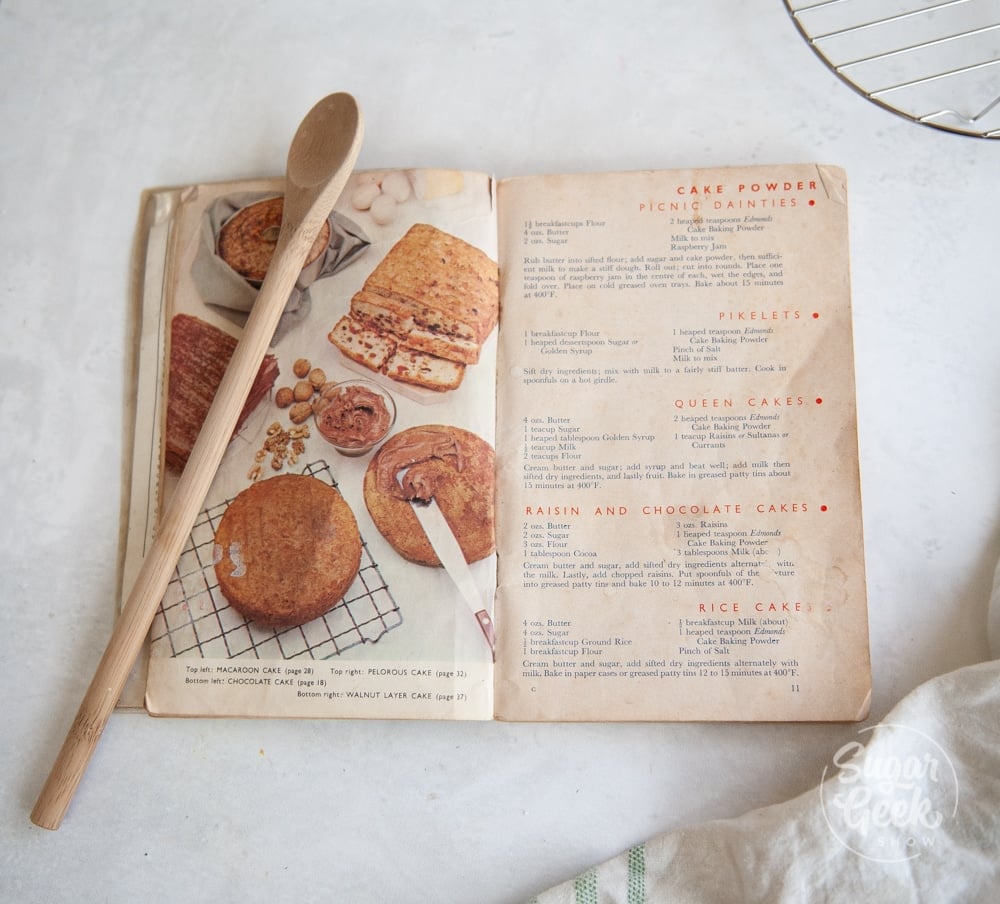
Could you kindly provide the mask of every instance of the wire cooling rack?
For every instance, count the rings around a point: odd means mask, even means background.
[[[830,69],[849,86],[874,103],[918,123],[955,133],[988,138],[1000,138],[1000,0],[783,0],[802,37]]]
[[[219,588],[213,563],[214,539],[217,527],[231,499],[203,511],[192,530],[151,628],[151,655],[165,657],[289,659],[295,658],[328,659],[365,642],[373,643],[403,622],[400,611],[362,536],[362,557],[358,574],[342,600],[324,616],[297,627],[282,629],[264,628],[248,620],[231,608]],[[316,461],[301,472],[338,486],[326,462]]]

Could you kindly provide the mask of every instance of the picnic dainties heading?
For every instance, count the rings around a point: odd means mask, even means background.
[[[716,211],[752,209],[795,208],[803,201],[809,206],[815,206],[814,194],[820,190],[818,180],[803,180],[797,179],[760,182],[710,183],[682,183],[674,185],[672,197],[663,198],[646,198],[636,202],[639,214],[712,210]],[[736,224],[736,231],[759,231],[762,227],[745,224]]]

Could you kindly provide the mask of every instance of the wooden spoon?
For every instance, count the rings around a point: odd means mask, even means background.
[[[309,112],[297,130],[289,150],[282,223],[274,256],[237,346],[148,553],[74,721],[31,814],[31,821],[46,829],[58,829],[100,737],[140,651],[162,597],[211,484],[288,299],[314,241],[348,179],[360,149],[363,127],[362,115],[353,97],[341,92],[324,98]]]

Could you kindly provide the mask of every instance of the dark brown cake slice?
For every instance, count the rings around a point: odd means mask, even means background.
[[[166,463],[168,468],[179,473],[184,467],[237,344],[237,340],[229,334],[198,318],[187,314],[177,314],[172,319],[167,387],[166,440]],[[262,363],[238,420],[234,433],[239,431],[249,415],[273,387],[279,372],[276,358],[268,354]]]

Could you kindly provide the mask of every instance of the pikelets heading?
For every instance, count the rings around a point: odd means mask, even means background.
[[[329,334],[330,341],[349,357],[396,380],[439,391],[454,389],[461,383],[465,367],[478,361],[482,345],[497,325],[499,311],[498,264],[482,251],[459,238],[427,224],[416,224],[393,246],[352,299],[349,314],[342,318]]]

